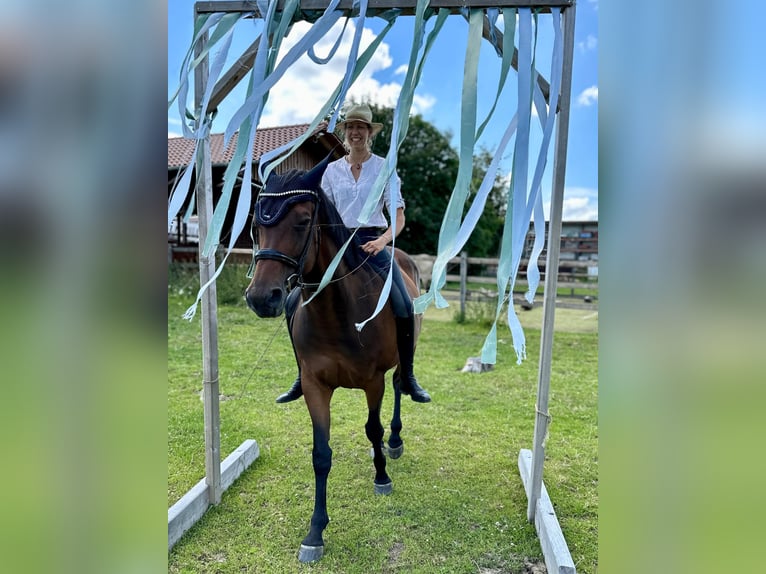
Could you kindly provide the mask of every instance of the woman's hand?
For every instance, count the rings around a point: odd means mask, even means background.
[[[368,242],[362,245],[362,250],[369,255],[375,256],[385,248],[388,242],[386,240],[385,236],[381,236],[374,240]]]

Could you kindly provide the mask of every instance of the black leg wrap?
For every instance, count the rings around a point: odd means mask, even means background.
[[[402,393],[410,396],[413,401],[421,403],[426,403],[431,401],[430,394],[419,385],[413,373],[414,347],[414,314],[407,317],[396,317],[396,330],[401,382],[400,387]]]

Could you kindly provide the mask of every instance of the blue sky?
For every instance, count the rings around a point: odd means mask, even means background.
[[[577,10],[564,213],[564,220],[598,220],[598,0],[579,0]],[[422,78],[415,92],[413,109],[440,130],[451,132],[453,146],[457,149],[459,141],[463,67],[468,23],[462,16],[454,15],[448,18],[425,63]],[[336,57],[326,66],[318,66],[307,60],[297,62],[286,76],[271,90],[269,104],[262,117],[261,126],[286,125],[311,121],[342,76],[354,27],[350,23]],[[413,17],[400,17],[363,74],[349,93],[349,97],[368,98],[379,104],[394,106],[405,74],[412,41]],[[189,0],[168,0],[168,95],[172,94],[179,83],[179,69],[191,41],[193,2]],[[478,122],[482,121],[491,108],[496,94],[501,62],[488,42],[484,40],[479,65],[478,92]],[[516,107],[516,74],[511,71],[493,119],[476,145],[494,151]],[[550,16],[540,15],[539,24],[537,68],[546,79],[550,79],[550,47],[552,40]],[[228,60],[233,62],[258,35],[260,21],[245,20],[237,25]],[[221,106],[213,128],[214,133],[223,132],[231,115],[244,100],[244,80]],[[383,27],[384,22],[377,18],[367,18],[362,43],[364,47]],[[181,128],[176,104],[168,112],[168,135],[180,135]],[[317,46],[318,55],[326,54],[340,32],[340,23]],[[550,158],[543,186],[543,196],[547,218],[552,162]],[[302,23],[296,25],[285,41],[285,47],[292,45],[305,29]],[[511,160],[507,149],[500,165],[503,175],[509,175]],[[533,132],[531,149],[537,151],[535,145],[539,140]]]

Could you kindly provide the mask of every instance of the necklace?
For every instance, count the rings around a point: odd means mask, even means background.
[[[361,170],[362,164],[372,155],[368,152],[365,157],[365,158],[360,161],[356,162],[352,162],[351,157],[351,155],[347,156],[348,160],[351,165],[351,167],[356,169],[356,171]]]

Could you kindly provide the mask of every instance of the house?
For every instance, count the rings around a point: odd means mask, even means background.
[[[337,158],[342,157],[345,153],[341,140],[334,134],[317,130],[289,157],[274,170],[280,174],[292,169],[309,170],[331,153]],[[253,150],[253,203],[260,183],[257,179],[257,164],[262,155],[288,143],[307,132],[309,124],[294,125],[257,129]],[[198,238],[198,228],[196,215],[192,215],[187,223],[182,221],[192,197],[190,192],[189,197],[176,218],[168,234],[169,252],[172,260],[196,258]],[[233,156],[239,134],[235,132],[228,145],[224,146],[224,134],[210,134],[213,199],[213,204],[216,205],[221,196],[224,173]],[[172,190],[174,183],[184,168],[192,161],[195,143],[193,139],[178,137],[168,139],[168,198]],[[225,234],[232,224],[239,193],[239,184],[236,184],[232,196],[223,229]],[[237,239],[236,248],[252,249],[252,241],[249,234],[245,232]],[[192,187],[196,183],[192,175]]]

